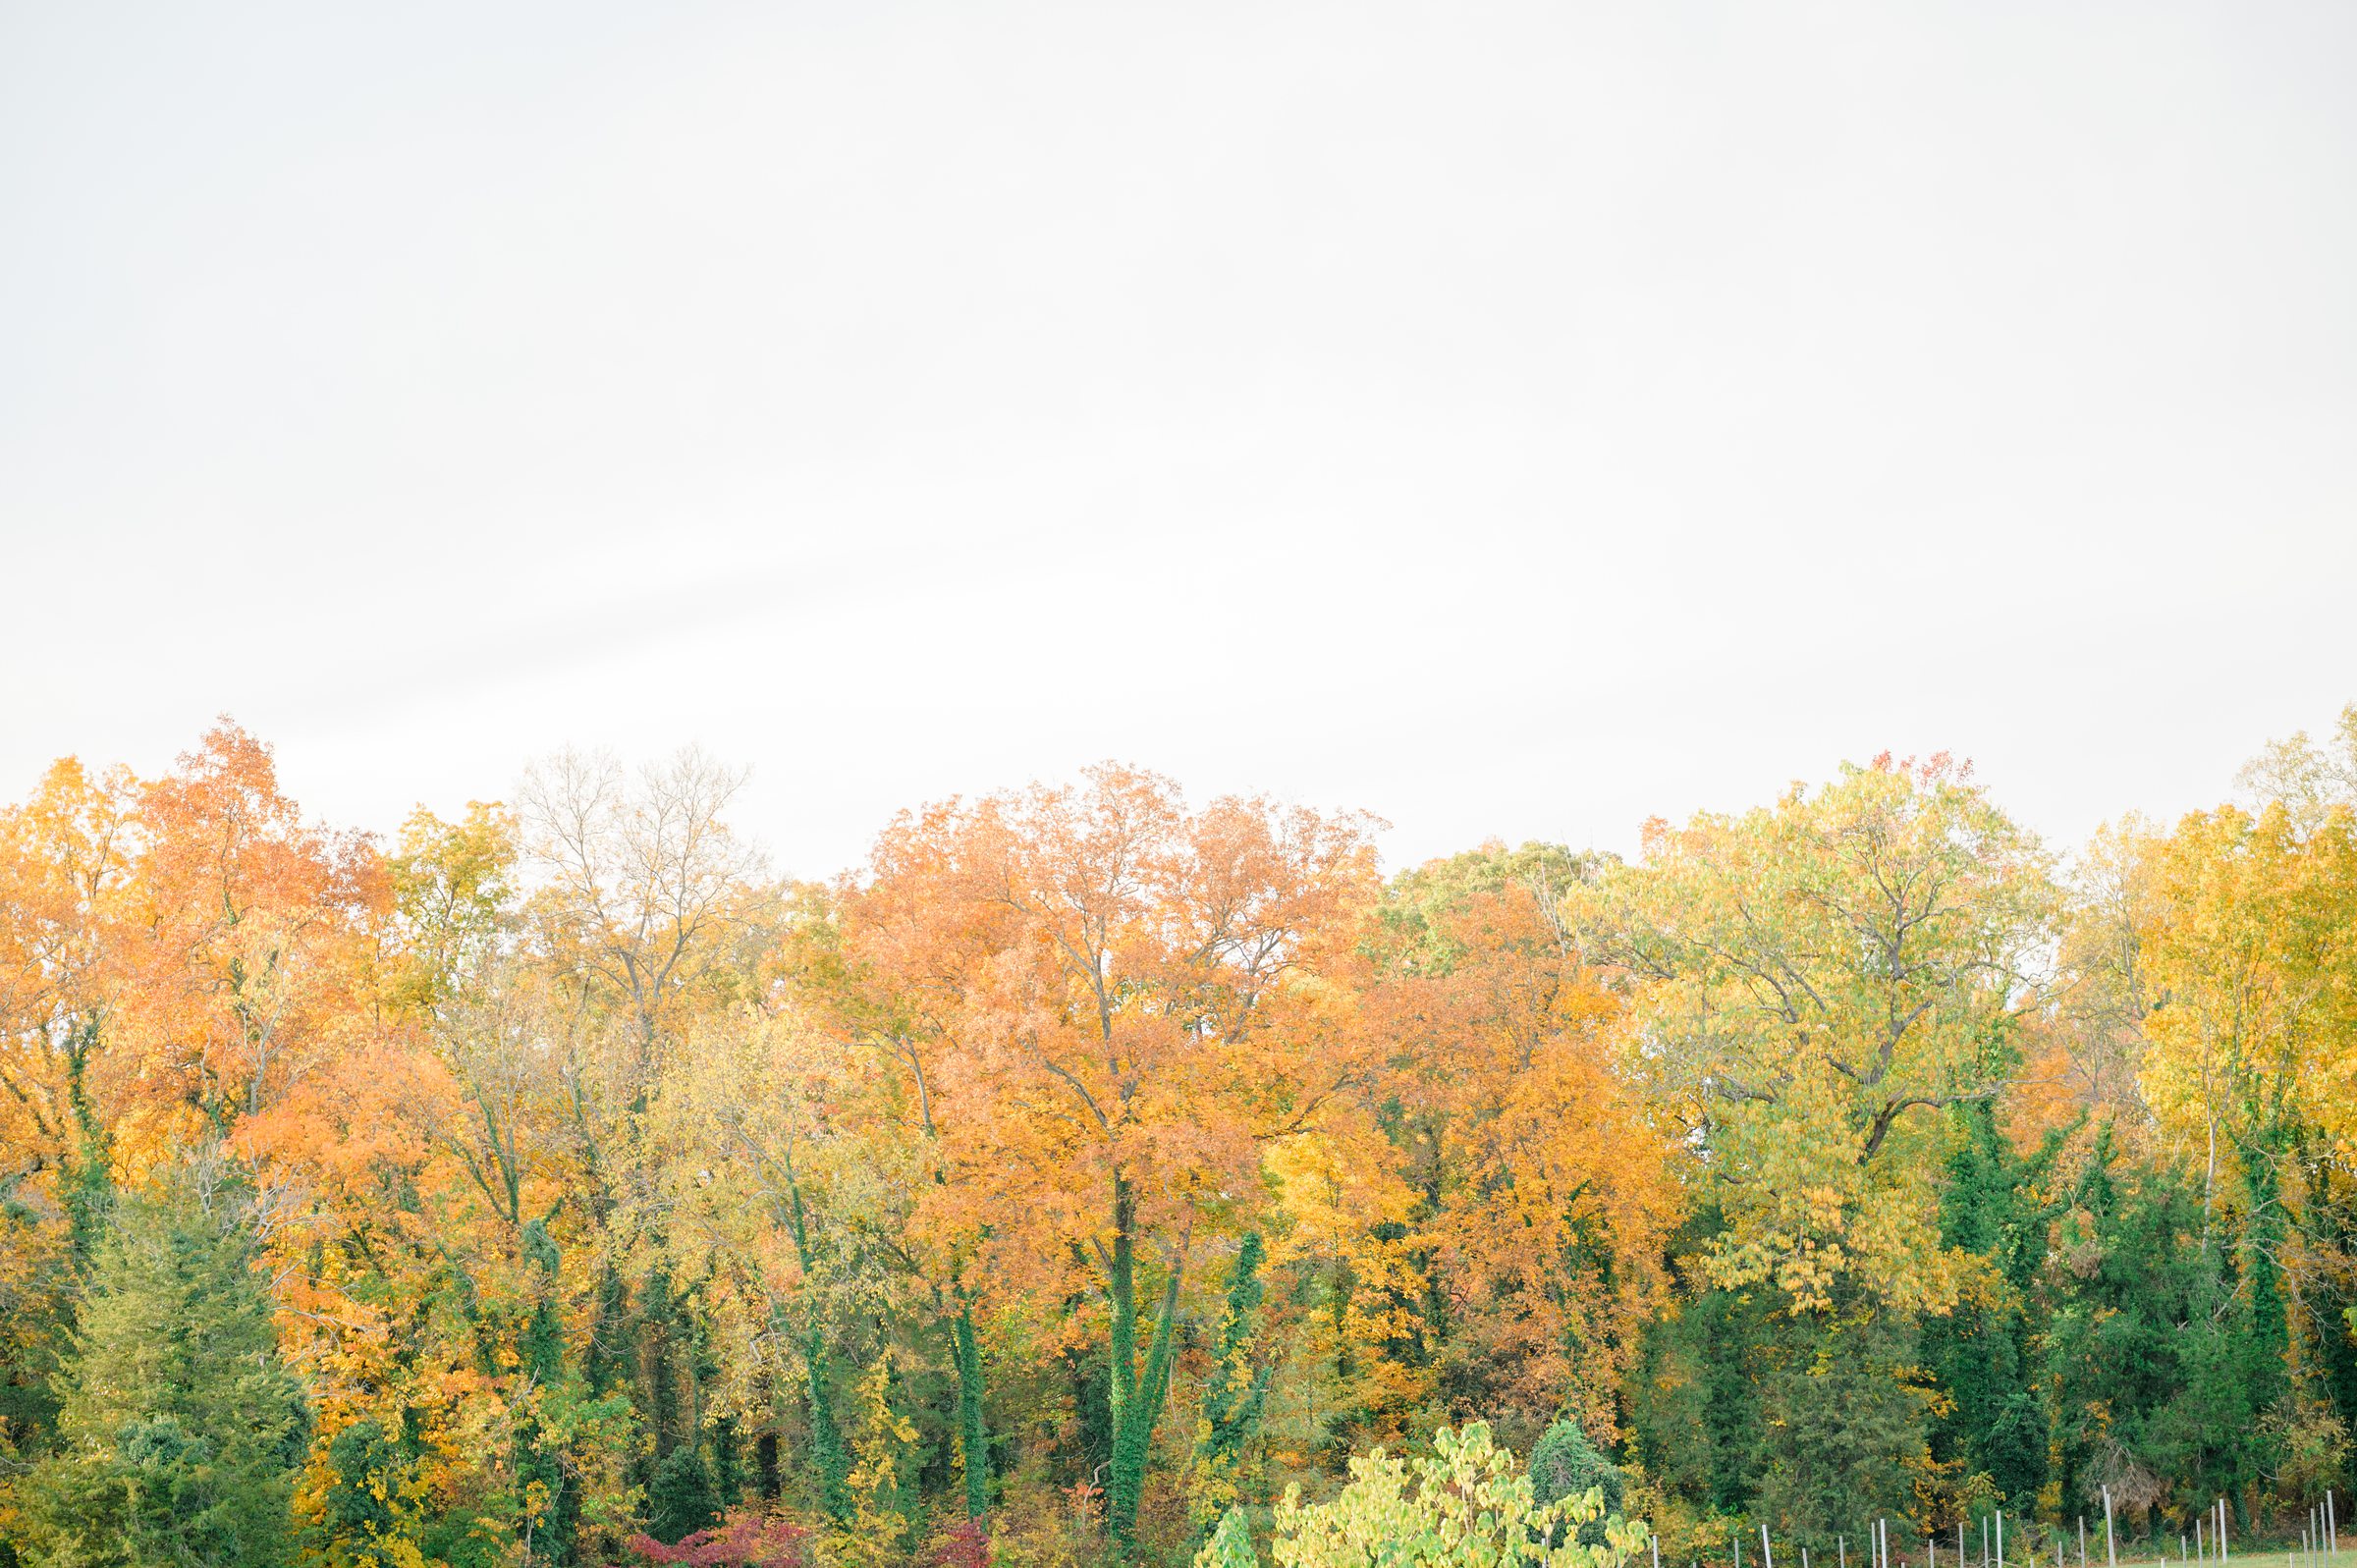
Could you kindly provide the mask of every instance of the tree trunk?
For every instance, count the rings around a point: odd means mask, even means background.
[[[1172,1342],[1180,1277],[1178,1269],[1172,1271],[1153,1325],[1147,1362],[1141,1377],[1136,1361],[1137,1311],[1135,1299],[1134,1196],[1125,1178],[1115,1177],[1115,1233],[1108,1293],[1112,1303],[1112,1408],[1114,1440],[1107,1499],[1108,1522],[1118,1542],[1126,1547],[1132,1540],[1154,1427],[1167,1390]]]
[[[959,1382],[959,1434],[963,1476],[966,1516],[971,1519],[985,1516],[989,1505],[989,1472],[988,1437],[983,1407],[983,1374],[969,1306],[961,1305],[953,1326],[953,1351]]]
[[[851,1510],[848,1487],[849,1463],[840,1429],[834,1417],[829,1386],[828,1358],[822,1330],[814,1316],[801,1339],[806,1368],[811,1442],[811,1462],[818,1481],[822,1508],[830,1519],[840,1522],[850,1519]],[[788,1217],[799,1266],[806,1280],[814,1277],[808,1238],[806,1210],[791,1163],[787,1168],[790,1201]]]

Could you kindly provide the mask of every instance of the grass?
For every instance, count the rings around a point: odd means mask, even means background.
[[[2234,1548],[2230,1540],[2225,1568],[2357,1568],[2357,1543],[2343,1547],[2337,1554],[2303,1553],[2296,1548],[2263,1548],[2246,1551]],[[2184,1568],[2173,1550],[2165,1558],[2121,1551],[2117,1568]],[[2042,1540],[2037,1560],[2038,1568],[2077,1568],[2076,1538],[2058,1564]],[[1924,1568],[1920,1542],[1911,1543],[1913,1549],[1902,1556],[1897,1540],[1892,1541],[1892,1554],[1901,1568]],[[2087,1568],[2108,1568],[2097,1535],[2090,1537]],[[2018,1553],[2008,1532],[2006,1568],[2028,1568],[2028,1559]],[[1941,1568],[1955,1568],[1952,1541],[1942,1542]],[[1965,1568],[1979,1568],[1979,1556],[1975,1550]],[[2196,1556],[2192,1568],[2204,1568],[2204,1560]]]
[[[2336,1555],[2303,1553],[2296,1548],[2260,1548],[2247,1552],[2235,1549],[2230,1538],[2225,1568],[2357,1568],[2357,1550],[2346,1546]],[[2131,1558],[2122,1554],[2119,1568],[2161,1568],[2162,1559],[2147,1557]],[[2178,1558],[2172,1554],[2165,1560],[2168,1568],[2178,1568]],[[2075,1556],[2065,1568],[2075,1568]],[[2097,1568],[2091,1553],[2090,1568]],[[2195,1568],[2201,1568],[2197,1557]]]

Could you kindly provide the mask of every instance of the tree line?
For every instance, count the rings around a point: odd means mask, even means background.
[[[2125,821],[2064,858],[2010,818],[1965,765],[1883,757],[1747,811],[1650,824],[1635,858],[1493,843],[1386,877],[1371,817],[1245,797],[1191,804],[1171,780],[1127,767],[902,813],[857,869],[822,884],[781,878],[728,821],[742,779],[697,751],[643,769],[568,753],[533,767],[506,802],[412,816],[390,842],[309,821],[281,790],[268,746],[226,721],[160,778],[60,762],[0,818],[0,1563],[420,1568],[657,1562],[1030,1565],[1242,1559],[1277,1527],[1299,1564],[1347,1508],[1388,1519],[1512,1487],[1566,1562],[1611,1561],[1650,1533],[1667,1560],[1726,1562],[1746,1531],[1834,1557],[1882,1517],[1911,1540],[2000,1511],[2034,1541],[2111,1499],[2125,1544],[2167,1542],[2223,1498],[2238,1534],[2284,1533],[2349,1475],[2357,1366],[2357,706],[2325,740],[2285,740],[2246,768],[2235,799],[2169,825]]]

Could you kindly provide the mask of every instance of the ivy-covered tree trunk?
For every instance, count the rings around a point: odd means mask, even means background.
[[[1189,1485],[1190,1516],[1198,1539],[1205,1538],[1242,1499],[1244,1469],[1274,1372],[1273,1362],[1255,1366],[1258,1311],[1265,1291],[1258,1272],[1266,1251],[1259,1232],[1244,1236],[1232,1269],[1227,1302],[1203,1391]]]
[[[2244,1151],[2249,1203],[2240,1260],[2250,1312],[2247,1366],[2253,1407],[2270,1410],[2283,1393],[2288,1379],[2289,1319],[2278,1259],[2286,1240],[2282,1199],[2275,1162],[2287,1138],[2265,1135]]]
[[[577,1480],[560,1447],[542,1428],[536,1413],[528,1412],[519,1424],[515,1441],[515,1468],[522,1517],[519,1536],[530,1561],[565,1568],[573,1562],[579,1513]],[[556,1304],[561,1254],[544,1226],[536,1219],[524,1227],[523,1248],[527,1260],[539,1268],[537,1297],[521,1349],[529,1388],[539,1396],[564,1380],[563,1336]]]
[[[1140,1370],[1136,1354],[1138,1317],[1135,1295],[1135,1194],[1126,1179],[1117,1175],[1114,1181],[1114,1237],[1109,1263],[1108,1293],[1111,1305],[1111,1402],[1113,1448],[1107,1496],[1107,1519],[1117,1541],[1126,1546],[1132,1540],[1154,1427],[1166,1395],[1180,1276],[1177,1268],[1171,1271],[1152,1328],[1145,1366]]]
[[[959,1442],[963,1480],[965,1513],[969,1519],[982,1517],[989,1508],[989,1445],[983,1404],[984,1388],[980,1356],[970,1307],[961,1305],[953,1325],[953,1357],[958,1378]]]
[[[737,1418],[723,1415],[714,1421],[712,1438],[712,1473],[715,1497],[722,1511],[732,1508],[741,1501],[745,1483]]]
[[[835,1415],[829,1385],[829,1360],[822,1333],[813,1325],[803,1341],[811,1433],[811,1465],[819,1486],[821,1506],[830,1519],[846,1522],[851,1515],[851,1506],[848,1484],[850,1467],[848,1452]]]
[[[813,1316],[798,1337],[805,1365],[810,1430],[810,1460],[823,1510],[830,1519],[843,1523],[852,1516],[849,1487],[850,1464],[847,1449],[833,1409],[829,1357],[822,1327]],[[787,1216],[799,1266],[806,1280],[814,1274],[806,1210],[797,1179],[789,1163]]]
[[[97,1241],[104,1229],[112,1204],[111,1137],[88,1097],[86,1083],[87,1064],[99,1042],[101,1025],[97,1017],[85,1015],[69,1027],[67,1047],[68,1100],[77,1134],[65,1192],[73,1271],[78,1278],[86,1275]]]
[[[692,1442],[692,1430],[683,1432],[675,1351],[678,1334],[678,1313],[667,1267],[659,1265],[651,1271],[640,1315],[639,1348],[643,1357],[646,1387],[644,1416],[653,1438],[653,1458],[658,1462],[668,1457],[685,1435]]]

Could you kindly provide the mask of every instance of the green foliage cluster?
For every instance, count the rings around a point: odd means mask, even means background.
[[[1911,1318],[1885,1310],[1796,1314],[1705,1283],[1649,1333],[1645,1365],[1631,1384],[1632,1453],[1659,1495],[1692,1517],[1765,1518],[1796,1544],[1827,1551],[1879,1517],[1902,1522],[1912,1538],[1999,1508],[2064,1526],[2101,1514],[2108,1486],[2122,1533],[2167,1542],[2214,1498],[2227,1497],[2240,1531],[2261,1530],[2304,1440],[2319,1457],[2295,1487],[2346,1485],[2346,1428],[2325,1376],[2347,1358],[2346,1325],[2319,1317],[2303,1322],[2296,1346],[2312,1379],[2295,1399],[2271,1341],[2270,1295],[2253,1284],[2265,1265],[2251,1244],[2204,1217],[2200,1186],[2168,1162],[2126,1158],[2108,1127],[2084,1136],[2077,1169],[2061,1170],[2064,1130],[2024,1154],[1998,1131],[1996,1111],[1983,1102],[1949,1111],[1951,1145],[1939,1211],[1944,1237],[1979,1266],[1978,1285],[1951,1313]]]
[[[250,1265],[250,1245],[236,1217],[240,1195],[233,1183],[206,1191],[196,1171],[184,1171],[152,1193],[121,1199],[96,1249],[74,1346],[60,1372],[59,1447],[36,1464],[21,1491],[27,1502],[21,1550],[32,1562],[79,1568],[179,1568],[193,1563],[229,1568],[279,1568],[293,1555],[293,1486],[310,1434],[304,1390],[279,1361],[270,1305]]]

